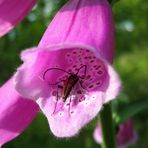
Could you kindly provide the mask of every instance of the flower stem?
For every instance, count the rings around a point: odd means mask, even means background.
[[[115,135],[113,123],[112,116],[112,112],[111,103],[109,104],[104,105],[104,108],[100,114],[100,119],[102,130],[102,135],[103,139],[102,148],[113,148],[117,147],[115,145]]]

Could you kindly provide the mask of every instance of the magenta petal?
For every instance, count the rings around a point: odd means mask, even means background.
[[[43,80],[43,73],[52,63],[52,53],[48,52],[50,53],[47,52],[48,48],[33,48],[26,50],[23,53],[22,51],[21,57],[24,62],[17,70],[16,74],[15,75],[15,86],[17,91],[24,97],[31,99],[36,100],[40,97],[44,97],[47,95],[49,95],[49,88],[48,83]],[[49,49],[50,51],[50,48]]]
[[[57,14],[52,21],[49,26],[40,42],[39,46],[45,47],[46,46],[58,44],[81,44],[83,45],[92,47],[96,49],[96,52],[110,62],[114,61],[113,60],[114,42],[114,26],[112,13],[111,6],[109,5],[107,0],[70,0]]]
[[[120,148],[128,148],[128,146],[134,144],[136,142],[137,138],[138,137],[133,125],[133,123],[131,119],[129,119],[129,120],[125,122],[120,125],[119,124],[119,129],[116,134],[116,144],[117,146],[115,147]],[[94,131],[93,135],[94,139],[98,144],[102,144],[102,135],[101,128],[98,124]]]
[[[18,95],[18,93],[14,90],[13,86],[13,82],[12,79],[10,80],[0,88],[0,147],[7,142],[13,139],[19,135],[32,121],[33,119],[36,115],[38,111],[38,105],[32,101],[30,100],[24,99]]]
[[[107,1],[108,0],[70,0],[57,14],[45,33],[38,47],[24,51],[21,56],[24,63],[19,67],[15,76],[15,89],[24,97],[36,100],[42,110],[46,116],[48,120],[50,128],[54,135],[58,137],[68,137],[76,135],[80,130],[83,127],[98,114],[104,104],[115,98],[119,94],[121,87],[121,83],[117,74],[110,64],[113,60],[114,36],[113,18],[111,8]],[[71,77],[74,73],[79,79],[72,88],[71,86],[69,93],[65,93],[65,88],[71,84]],[[55,68],[61,69],[63,70],[50,70]],[[87,67],[86,73],[83,67]],[[59,87],[64,88],[59,90]]]
[[[95,141],[99,144],[102,144],[102,133],[101,128],[98,124],[93,133],[93,137]]]
[[[15,77],[15,85],[18,92],[25,97],[28,98],[36,100],[41,97],[45,97],[49,96],[50,90],[48,85],[51,80],[55,81],[59,81],[55,79],[59,78],[58,77],[56,72],[55,74],[48,78],[49,81],[43,80],[43,74],[48,68],[52,68],[57,66],[67,71],[72,70],[72,72],[76,72],[76,68],[77,69],[83,65],[87,65],[88,69],[87,71],[90,71],[90,74],[86,74],[90,77],[90,82],[86,82],[89,88],[90,86],[91,88],[91,83],[95,85],[90,89],[92,89],[98,85],[101,89],[95,89],[95,91],[103,91],[103,103],[105,103],[116,97],[119,93],[121,88],[121,82],[116,72],[115,71],[108,62],[98,55],[98,57],[97,58],[95,53],[93,53],[95,49],[88,48],[84,46],[72,47],[72,45],[66,46],[63,45],[59,46],[58,45],[54,47],[40,48],[35,48],[29,49],[23,52],[21,57],[24,62],[22,66],[19,67],[17,71]],[[96,79],[94,78],[97,77]]]
[[[5,34],[15,27],[15,25],[21,21],[27,14],[34,5],[35,5],[36,1],[37,0],[0,0],[0,36],[6,35]]]
[[[103,83],[103,76],[102,79],[97,78],[94,82],[94,83],[88,80],[84,80],[86,81],[86,86],[84,81],[84,86],[89,90],[88,94],[87,92],[81,95],[75,94],[74,92],[79,90],[80,88],[81,91],[81,87],[78,87],[79,89],[74,89],[73,95],[67,98],[65,103],[63,102],[61,98],[59,100],[56,106],[56,101],[57,97],[51,94],[49,98],[40,98],[37,102],[42,110],[46,116],[48,120],[50,128],[54,135],[58,137],[70,137],[76,135],[80,130],[82,128],[96,116],[101,109],[104,103],[106,103],[116,97],[120,91],[120,86],[121,84],[117,74],[111,75],[108,71],[109,77],[107,76]],[[101,86],[94,87],[95,83],[97,84],[98,81],[100,81],[99,84]],[[56,92],[56,89],[50,89],[50,92],[52,93]],[[108,67],[113,71],[114,71],[109,65],[105,65]],[[89,69],[88,75],[92,75]],[[105,72],[102,67],[103,74]],[[108,63],[103,63],[106,64]]]
[[[137,140],[137,136],[138,137],[133,125],[133,122],[130,118],[128,121],[124,123],[119,126],[119,130],[117,136],[117,144],[119,148],[128,147],[128,145],[134,144]]]
[[[31,99],[36,99],[41,109],[45,114],[48,119],[49,124],[52,132],[58,137],[68,137],[73,136],[78,133],[81,128],[85,126],[88,122],[94,118],[100,110],[102,108],[103,104],[113,99],[119,94],[120,88],[121,83],[116,73],[109,63],[100,57],[96,55],[93,49],[88,49],[84,47],[68,47],[60,46],[62,47],[34,48],[31,50],[27,50],[22,53],[22,58],[24,63],[18,70],[15,77],[15,83],[17,91],[22,95]],[[86,65],[87,67],[86,74],[82,68],[78,75],[79,77],[83,77],[84,74],[86,78],[82,79],[84,88],[78,83],[72,90],[70,96],[66,98],[65,103],[60,96],[56,108],[56,103],[57,85],[49,85],[57,82],[61,79],[66,79],[69,75],[62,71],[48,71],[44,78],[44,74],[47,69],[57,67],[69,72],[73,73],[77,73],[81,66]]]

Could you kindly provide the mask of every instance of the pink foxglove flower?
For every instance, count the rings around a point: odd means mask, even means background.
[[[15,27],[15,25],[21,21],[27,14],[34,5],[36,2],[36,0],[0,0],[0,36],[2,36],[6,34],[8,32]]]
[[[54,135],[58,137],[68,137],[76,135],[80,130],[83,127],[98,114],[104,104],[115,98],[118,94],[120,90],[121,84],[120,80],[114,69],[109,65],[113,62],[114,39],[114,26],[111,8],[107,1],[108,0],[70,0],[58,13],[50,24],[41,41],[38,47],[26,50],[22,53],[21,57],[24,62],[13,78],[0,88],[0,101],[1,106],[0,111],[0,146],[20,134],[35,116],[38,110],[38,104],[48,120],[50,128]]]
[[[129,119],[128,121],[124,123],[119,126],[119,130],[117,136],[117,144],[119,148],[125,148],[129,145],[133,144],[137,141],[137,137],[138,137],[133,125],[133,121]]]
[[[31,122],[35,116],[39,109],[38,105],[34,102],[31,100],[25,99],[19,96],[19,95],[14,88],[13,82],[11,78],[10,80],[0,87],[0,147],[7,142],[18,136],[27,126],[27,125],[31,123]]]
[[[54,135],[58,137],[68,137],[76,135],[80,130],[83,127],[95,117],[101,109],[103,105],[116,97],[120,91],[121,85],[120,79],[115,71],[110,65],[113,61],[114,43],[114,28],[112,12],[111,8],[107,1],[108,0],[70,0],[57,14],[49,26],[40,42],[38,47],[27,50],[21,53],[21,58],[24,62],[18,69],[14,80],[16,89],[23,97],[31,99],[37,102],[48,120],[50,128]]]
[[[118,132],[117,130],[116,140],[117,148],[126,148],[130,145],[135,143],[137,140],[137,134],[134,128],[133,123],[131,119],[130,119],[124,123],[122,123],[119,127]],[[101,144],[102,142],[102,137],[101,128],[98,124],[96,128],[94,131],[93,136],[95,140],[98,144]]]

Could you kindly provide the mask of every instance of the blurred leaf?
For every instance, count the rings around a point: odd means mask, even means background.
[[[117,2],[120,0],[108,0],[109,2],[112,6]]]
[[[148,99],[141,99],[143,100],[138,100],[130,103],[130,104],[125,105],[119,108],[121,109],[114,115],[115,121],[118,125],[119,124],[122,123],[126,121],[133,116],[137,114],[147,108],[148,108]]]

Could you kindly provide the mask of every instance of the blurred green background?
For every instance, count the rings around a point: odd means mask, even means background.
[[[123,84],[123,90],[117,101],[113,101],[116,102],[129,103],[135,100],[148,98],[148,31],[148,5],[147,0],[121,0],[113,5],[113,11],[115,20],[116,40],[115,59],[114,66],[117,71],[121,77]],[[0,38],[0,81],[1,86],[12,75],[21,62],[19,56],[20,51],[26,48],[32,47],[37,45],[44,32],[46,28],[58,9],[67,1],[65,0],[40,0],[31,13],[12,31],[8,34],[2,38]],[[45,117],[40,112],[31,125],[18,137],[14,140],[5,145],[4,144],[4,148],[39,148],[43,147],[46,148],[50,147],[51,148],[66,148],[70,147],[73,148],[77,147],[78,148],[82,147],[87,148],[94,148],[98,146],[93,139],[92,135],[96,124],[96,119],[83,129],[80,134],[73,138],[69,139],[58,139],[52,135],[48,127],[48,124]],[[148,113],[146,109],[139,113],[133,117],[135,128],[138,134],[138,140],[136,144],[129,147],[134,148],[148,148],[148,119],[147,117]]]

